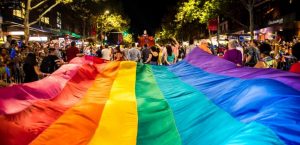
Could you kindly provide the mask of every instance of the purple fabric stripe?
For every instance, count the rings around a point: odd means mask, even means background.
[[[213,73],[226,76],[235,77],[244,79],[265,78],[267,78],[279,81],[299,91],[300,89],[300,74],[297,74],[283,71],[274,69],[260,69],[248,67],[238,67],[233,63],[224,59],[209,54],[200,49],[201,48],[196,47],[185,59],[185,61],[186,61],[192,65],[198,67],[203,70],[210,73]]]

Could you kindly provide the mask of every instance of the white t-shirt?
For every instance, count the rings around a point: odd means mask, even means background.
[[[111,60],[111,53],[110,49],[106,48],[105,47],[102,51],[102,58],[106,60]]]

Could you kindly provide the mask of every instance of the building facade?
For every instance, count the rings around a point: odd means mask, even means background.
[[[83,32],[82,21],[77,15],[75,15],[71,8],[64,5],[58,5],[51,10],[44,16],[43,16],[39,22],[35,24],[30,27],[30,33],[31,39],[37,39],[36,41],[40,40],[42,41],[46,39],[48,40],[53,39],[60,37],[80,38]],[[1,5],[0,16],[2,20],[0,24],[1,26],[0,37],[5,38],[6,35],[12,35],[14,39],[18,40],[23,39],[24,33],[24,27],[23,23],[24,21],[26,4],[26,0],[1,0],[0,5]],[[49,0],[45,5],[45,9],[44,10],[42,5],[41,9],[36,9],[30,12],[30,22],[35,21],[45,10],[47,8],[52,5],[54,1]]]
[[[254,38],[258,40],[275,39],[287,40],[288,41],[292,40],[294,36],[300,37],[300,9],[298,8],[300,5],[300,0],[257,0],[254,9]],[[242,26],[232,19],[228,18],[221,18],[219,28],[221,34],[226,34],[235,36],[242,35],[246,36],[250,34],[249,29]],[[249,14],[244,7],[244,10],[240,11],[233,17],[245,25],[249,26]]]
[[[299,11],[297,7],[298,6],[300,5],[300,1],[296,0],[265,0],[264,3],[260,4],[259,6],[255,7],[255,19],[256,29],[255,34],[257,38],[257,39],[261,40],[270,39],[280,39],[289,41],[293,39],[294,36],[300,36],[300,31],[299,27],[300,19],[300,15]]]

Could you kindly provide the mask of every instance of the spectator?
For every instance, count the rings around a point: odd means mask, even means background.
[[[242,55],[241,51],[236,49],[236,48],[238,45],[238,43],[234,40],[230,40],[228,44],[228,49],[225,53],[224,55],[224,59],[225,59],[234,63],[238,66],[242,66]]]
[[[124,60],[124,56],[120,49],[120,46],[118,46],[117,45],[116,50],[114,57],[114,60],[117,61],[123,61]]]
[[[12,59],[13,60],[16,56],[16,52],[18,49],[18,44],[16,40],[12,40],[10,46],[9,51],[11,60]]]
[[[203,38],[200,42],[199,46],[200,48],[201,49],[206,52],[210,54],[212,54],[211,50],[209,48],[208,42],[204,39]]]
[[[186,54],[185,49],[183,46],[180,46],[179,51],[178,62],[183,60],[184,59]]]
[[[41,72],[46,73],[52,73],[59,68],[58,62],[59,63],[61,62],[57,56],[57,54],[56,49],[52,48],[50,48],[49,51],[49,55],[43,58],[40,68]]]
[[[7,37],[7,40],[4,44],[4,48],[6,49],[10,49],[10,45],[12,40],[12,36],[11,35],[7,35],[6,39]]]
[[[272,49],[270,45],[266,43],[262,43],[264,44],[261,44],[259,49],[260,51],[260,59],[255,66],[255,68],[275,68],[277,67],[276,62],[270,55],[270,53]]]
[[[124,59],[127,60],[129,60],[129,49],[128,45],[125,45],[125,47],[123,51],[122,51],[124,55]]]
[[[145,64],[149,58],[151,52],[150,51],[147,45],[148,44],[145,44],[142,50],[142,60]],[[148,64],[150,61],[149,59],[149,61]]]
[[[245,66],[247,66],[254,67],[257,63],[259,59],[259,53],[260,53],[257,47],[257,42],[253,41],[252,42],[251,40],[250,45],[245,51]]]
[[[196,45],[194,43],[194,39],[190,39],[189,41],[189,45],[186,49],[186,55],[188,55],[195,47],[196,49]]]
[[[165,48],[166,47],[163,47],[158,44],[156,44],[156,46],[158,49],[159,56],[158,59],[158,65],[162,65],[166,62],[165,61],[164,55],[165,56],[164,54],[167,54],[163,52],[166,51]]]
[[[148,57],[148,60],[145,62],[146,64],[149,63],[152,65],[158,65],[158,55],[159,55],[156,47],[152,46],[154,47],[151,47],[150,53]]]
[[[60,58],[62,58],[62,54],[61,50],[59,46],[59,43],[55,43],[54,45],[55,51],[56,56]]]
[[[175,55],[172,50],[172,47],[169,45],[166,46],[167,51],[167,55],[165,57],[165,61],[167,65],[170,65],[175,63]]]
[[[179,54],[179,48],[180,46],[177,40],[173,37],[173,38],[170,39],[172,40],[171,43],[172,49],[175,56],[175,62],[177,62]]]
[[[108,45],[105,45],[104,49],[102,49],[101,54],[102,54],[102,58],[105,60],[110,61],[112,56],[111,50],[109,49]]]
[[[293,56],[294,56],[296,57],[298,62],[294,63],[291,67],[290,72],[296,73],[300,73],[300,43],[296,43],[292,48],[292,52]]]
[[[102,44],[100,47],[96,52],[96,56],[100,58],[102,57],[102,51],[104,47],[103,46]]]
[[[1,48],[0,63],[0,80],[7,80],[7,74],[6,72],[7,66],[8,62],[9,64],[10,58],[7,54],[7,51],[4,47],[2,50]]]
[[[25,75],[25,77],[24,82],[26,83],[36,81],[40,78],[37,76],[44,76],[49,74],[42,73],[39,68],[38,65],[36,58],[36,55],[32,53],[29,53],[26,58],[24,63],[23,68]]]
[[[81,54],[78,48],[77,49],[76,44],[74,40],[72,43],[71,41],[71,47],[70,47],[66,50],[67,62],[70,62],[73,58],[83,56],[82,52]]]
[[[128,59],[131,61],[139,62],[140,58],[141,60],[141,53],[140,52],[136,47],[134,42],[132,45],[132,47],[128,52]]]

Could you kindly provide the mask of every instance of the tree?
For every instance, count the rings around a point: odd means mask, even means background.
[[[174,23],[175,16],[177,12],[177,8],[175,7],[168,7],[167,10],[166,14],[163,16],[162,21],[161,27],[157,30],[156,29],[155,35],[155,39],[156,37],[157,42],[162,43],[164,44],[169,42],[170,40],[170,38],[175,37],[175,39],[178,35],[178,30],[176,29],[178,24],[175,21]],[[181,2],[178,2],[178,6],[179,4]]]
[[[29,38],[30,34],[29,27],[33,25],[40,21],[42,17],[46,14],[52,9],[58,5],[62,3],[69,3],[73,1],[71,0],[55,0],[53,4],[50,5],[47,9],[43,11],[35,21],[31,22],[30,21],[30,13],[31,11],[41,7],[43,5],[49,4],[50,0],[27,0],[26,8],[25,10],[24,27],[24,32],[25,42],[27,45]],[[36,5],[33,5],[34,4]]]
[[[178,10],[178,12],[175,17],[176,17],[175,22],[179,22],[182,24],[190,22],[198,21],[200,23],[205,24],[210,18],[215,17],[218,15],[217,12],[218,8],[219,10],[222,3],[222,1],[218,0],[190,0],[186,2],[184,2],[182,3]]]
[[[86,27],[88,23],[92,23],[94,19],[93,18],[98,15],[101,11],[103,9],[99,8],[103,5],[102,4],[100,0],[73,0],[73,2],[69,4],[69,5],[76,14],[78,16],[82,19],[83,25],[82,23],[83,29],[83,38],[87,37],[86,36]]]
[[[249,26],[249,30],[251,34],[251,40],[253,40],[254,34],[254,10],[255,0],[240,0],[240,1],[249,13],[249,21],[250,25]]]
[[[106,33],[111,31],[114,30],[120,32],[124,32],[122,31],[128,30],[129,22],[130,20],[123,17],[119,14],[115,13],[108,14],[110,13],[103,13],[105,14],[98,15],[97,18],[97,28],[99,31],[101,35],[103,32],[105,36],[106,34]]]
[[[127,34],[125,33],[127,32],[123,33],[123,40],[125,44],[132,44],[133,42],[133,38],[132,34]]]
[[[155,37],[159,39],[159,40],[163,42],[166,41],[172,37],[176,37],[176,33],[175,35],[176,32],[174,30],[176,29],[173,29],[165,25],[163,25],[161,29],[161,30],[156,32]]]
[[[220,7],[222,1],[214,0],[189,0],[181,3],[175,16],[175,20],[174,20],[177,24],[176,28],[178,32],[181,35],[182,39],[189,39],[197,37],[199,38],[203,37],[203,35],[207,34],[207,26],[206,26],[209,19],[217,16],[216,12]],[[199,30],[197,31],[194,30]]]
[[[251,33],[251,38],[253,39],[254,34],[253,29],[254,31],[254,10],[255,0],[241,0],[237,1],[233,0],[190,0],[186,2],[183,2],[179,8],[177,13],[176,16],[175,22],[179,22],[179,27],[181,27],[184,23],[188,23],[192,22],[197,21],[204,24],[211,18],[213,18],[219,15],[221,15],[230,19],[244,28],[248,29]],[[242,5],[248,11],[249,15],[249,24],[248,26],[246,25],[237,18],[235,18],[236,14],[241,12],[240,11],[240,6],[238,5]]]

